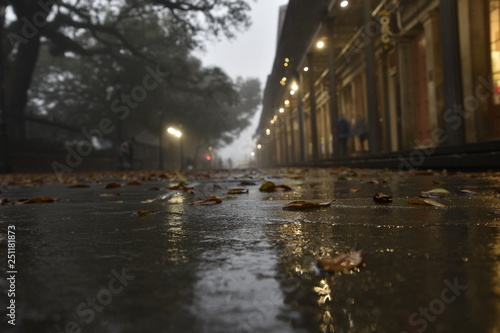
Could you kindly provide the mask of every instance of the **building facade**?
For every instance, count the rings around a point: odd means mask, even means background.
[[[313,1],[290,0],[282,21],[274,65],[265,88],[262,117],[256,133],[259,163],[263,166],[270,166],[353,159],[365,159],[370,157],[407,154],[420,150],[422,156],[466,151],[482,153],[500,149],[500,0],[361,0],[341,1],[337,0]],[[418,167],[418,159],[413,156]]]

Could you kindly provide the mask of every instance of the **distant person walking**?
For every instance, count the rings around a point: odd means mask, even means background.
[[[340,156],[342,157],[346,156],[347,150],[347,146],[348,140],[351,134],[351,132],[350,125],[347,119],[342,115],[339,116],[338,125],[338,135],[340,143],[340,149],[341,147]]]
[[[363,152],[365,151],[365,142],[368,138],[367,128],[365,119],[359,114],[358,114],[355,120],[353,128],[352,135],[358,138],[359,142],[359,150]]]

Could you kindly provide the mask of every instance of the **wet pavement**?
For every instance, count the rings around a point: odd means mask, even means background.
[[[51,204],[7,204],[0,206],[0,237],[7,238],[8,226],[15,226],[16,262],[15,298],[8,296],[7,239],[0,248],[2,332],[362,332],[500,332],[500,199],[495,191],[500,185],[499,174],[396,174],[373,170],[306,169],[253,172],[211,173],[190,181],[195,193],[165,189],[153,192],[152,187],[165,188],[178,182],[156,180],[116,189],[104,189],[104,184],[89,183],[89,188],[69,188],[67,184],[49,184],[33,187],[13,185],[3,186],[1,195],[10,200],[45,196],[63,199]],[[363,251],[364,264],[356,270],[340,273],[323,273],[315,266],[317,259],[347,252],[356,246]],[[451,192],[436,200],[449,208],[409,204],[408,200],[434,188],[444,188]],[[281,208],[293,200],[327,202],[334,199],[332,206],[305,211],[286,211]],[[291,186],[294,191],[265,193],[258,190],[264,179]],[[246,186],[250,193],[227,196],[228,189],[239,187],[242,179],[254,181],[257,186]],[[395,201],[389,204],[375,204],[372,199],[374,192],[390,193]],[[212,205],[192,205],[195,200],[216,194],[224,202]],[[5,310],[11,299],[15,300],[15,326],[9,325]],[[467,195],[454,192],[463,189],[474,191],[479,195]],[[151,215],[137,216],[139,210],[159,211]],[[99,196],[109,192],[122,194],[112,197]]]

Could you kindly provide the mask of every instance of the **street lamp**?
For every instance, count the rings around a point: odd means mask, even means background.
[[[184,167],[183,163],[184,159],[183,154],[183,147],[181,139],[182,137],[182,132],[172,127],[169,127],[167,130],[168,133],[178,138],[179,138],[180,154],[180,169],[183,169]]]

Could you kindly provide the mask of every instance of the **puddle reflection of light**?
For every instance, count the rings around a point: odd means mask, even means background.
[[[318,304],[325,304],[327,300],[328,301],[331,301],[331,290],[329,286],[325,280],[321,280],[320,285],[319,287],[314,287],[314,291],[320,295],[320,297],[318,300]]]

